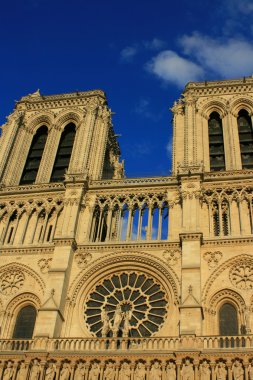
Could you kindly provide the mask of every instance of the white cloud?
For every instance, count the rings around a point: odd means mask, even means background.
[[[161,52],[149,62],[146,66],[147,70],[166,82],[171,82],[175,84],[180,87],[184,86],[187,82],[200,80],[203,76],[204,72],[200,65],[197,64],[188,59],[184,58],[180,56],[176,53],[170,50],[166,50]]]
[[[138,53],[138,47],[136,46],[128,46],[121,50],[120,55],[121,60],[124,62],[131,62],[136,54]]]
[[[211,72],[222,77],[234,77],[251,75],[253,72],[253,45],[245,40],[232,38],[224,40],[218,39],[213,39],[207,36],[198,33],[194,33],[189,36],[186,35],[181,38],[179,42],[183,49],[183,52],[189,56],[193,60],[203,67],[206,72]]]

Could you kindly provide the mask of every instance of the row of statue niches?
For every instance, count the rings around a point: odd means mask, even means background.
[[[225,380],[229,379],[238,380],[245,380],[243,379],[253,380],[253,359],[246,365],[239,359],[232,360],[231,365],[227,366],[225,360],[219,360],[211,364],[209,360],[204,359],[197,364],[193,364],[193,360],[186,358],[180,363],[176,363],[172,360],[162,363],[158,360],[152,361],[148,364],[140,360],[134,363],[126,360],[116,363],[113,361],[100,362],[96,361],[89,362],[79,361],[75,363],[68,361],[61,362],[51,361],[44,363],[37,359],[32,360],[30,364],[23,362],[15,363],[11,360],[6,363],[3,369],[2,380],[100,380],[196,380]]]

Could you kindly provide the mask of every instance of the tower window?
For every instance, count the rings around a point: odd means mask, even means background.
[[[64,181],[64,175],[66,172],[68,168],[71,156],[73,146],[75,137],[75,126],[72,122],[65,127],[65,128],[61,136],[57,153],[54,164],[50,182],[59,182]]]
[[[32,338],[36,319],[36,309],[32,305],[28,305],[28,306],[23,307],[19,312],[17,316],[16,322],[13,334],[13,338],[16,339],[22,338],[23,339],[28,339]]]
[[[241,156],[242,168],[245,169],[249,169],[253,168],[253,137],[252,124],[251,119],[247,111],[243,110],[242,109],[239,113],[237,121],[238,123],[238,129],[240,148]]]
[[[223,131],[221,118],[217,112],[213,112],[210,116],[210,118],[208,122],[209,144],[210,166],[210,170],[213,171],[218,171],[225,170],[225,154],[224,150]]]
[[[23,172],[21,177],[20,184],[25,184],[34,183],[36,179],[44,149],[46,143],[48,132],[48,130],[46,126],[41,126],[37,131],[33,138],[29,152],[27,158]]]

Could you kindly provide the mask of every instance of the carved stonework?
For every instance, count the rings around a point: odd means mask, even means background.
[[[92,259],[92,255],[90,253],[86,252],[87,253],[77,253],[75,256],[75,260],[77,264],[78,267],[80,268],[84,268]]]
[[[38,261],[38,265],[40,269],[41,273],[46,274],[44,273],[48,273],[50,267],[51,261],[52,263],[52,258],[47,259],[43,258]]]
[[[240,289],[252,289],[253,287],[253,262],[249,261],[250,262],[241,263],[232,267],[229,274],[231,283],[235,286]]]
[[[14,271],[10,270],[10,271],[4,273],[0,278],[0,290],[2,294],[6,295],[10,295],[14,294],[19,290],[21,289],[24,283],[25,278],[24,274],[20,271]]]
[[[205,252],[203,256],[204,258],[207,262],[209,269],[213,269],[213,268],[217,267],[217,266],[223,255],[222,256],[222,252],[218,251],[214,251],[216,252]]]
[[[171,266],[173,266],[177,264],[181,256],[180,251],[181,250],[168,250],[170,249],[163,251],[163,256],[167,263],[168,264]]]

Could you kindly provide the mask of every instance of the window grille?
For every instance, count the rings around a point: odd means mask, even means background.
[[[210,171],[220,171],[225,170],[225,154],[224,150],[223,131],[221,118],[217,112],[213,112],[210,116],[210,118],[208,122],[209,144],[210,166]]]

